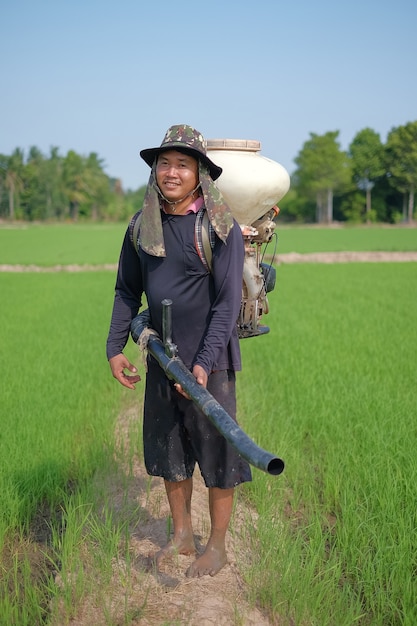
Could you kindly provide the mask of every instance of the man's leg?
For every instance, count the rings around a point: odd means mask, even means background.
[[[205,575],[209,575],[213,576],[219,572],[227,562],[227,558],[225,544],[226,533],[228,529],[232,512],[233,504],[234,489],[209,488],[209,503],[211,523],[211,532],[210,537],[204,552],[188,569],[186,573],[187,577],[199,577]]]
[[[173,521],[174,534],[172,538],[165,547],[160,550],[155,556],[156,563],[158,564],[167,556],[173,554],[195,554],[195,546],[191,518],[191,501],[193,484],[191,478],[178,482],[170,482],[165,480],[165,487]]]

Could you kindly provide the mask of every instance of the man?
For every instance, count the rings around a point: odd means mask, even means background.
[[[223,171],[207,157],[206,143],[201,133],[189,126],[180,125],[169,128],[159,148],[141,150],[141,156],[152,169],[141,213],[137,252],[131,237],[131,229],[127,229],[120,256],[113,312],[107,344],[107,354],[113,376],[124,386],[133,389],[140,379],[135,368],[122,353],[129,336],[130,323],[138,311],[145,293],[152,327],[162,337],[162,299],[172,299],[172,341],[177,347],[179,356],[200,384],[206,388],[235,420],[236,411],[235,372],[242,368],[236,322],[240,310],[244,248],[241,231],[214,182]],[[211,531],[204,553],[198,556],[185,574],[190,577],[213,576],[227,563],[225,539],[232,511],[234,487],[251,479],[250,468],[205,416],[183,392],[180,386],[169,381],[155,359],[149,355],[147,364],[143,432],[145,466],[149,474],[163,477],[173,521],[173,538],[154,556],[157,564],[172,553],[194,554],[195,548],[191,517],[192,475],[197,462],[209,492]],[[197,242],[196,221],[200,211],[207,211],[214,238],[211,270],[207,268]]]

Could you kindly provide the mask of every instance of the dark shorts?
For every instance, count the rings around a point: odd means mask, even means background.
[[[191,478],[197,462],[207,487],[230,488],[251,480],[251,471],[248,463],[244,460],[218,431],[212,423],[192,401],[185,398],[175,390],[173,382],[168,380],[161,368],[153,359],[148,359],[148,370],[146,380],[143,432],[145,466],[149,475],[160,476],[171,482],[176,482]],[[235,372],[225,370],[212,373],[209,377],[207,389],[236,422]]]

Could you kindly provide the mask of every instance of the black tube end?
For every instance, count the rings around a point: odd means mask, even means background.
[[[274,458],[268,463],[267,468],[267,472],[272,475],[278,475],[282,473],[284,469],[285,465],[282,459],[277,458]]]
[[[150,326],[150,314],[148,308],[133,318],[130,326],[130,330],[133,341],[137,343],[140,336],[143,331]]]

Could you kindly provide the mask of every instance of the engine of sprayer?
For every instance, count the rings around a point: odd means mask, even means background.
[[[290,179],[287,171],[278,163],[260,155],[260,142],[249,140],[215,139],[207,141],[207,148],[211,159],[224,170],[216,183],[230,207],[234,217],[240,225],[245,245],[245,255],[243,276],[241,309],[238,321],[238,331],[240,339],[269,333],[269,327],[261,323],[262,316],[268,313],[269,309],[267,294],[274,289],[276,272],[273,266],[276,249],[275,219],[280,211],[276,204],[287,192],[290,186]],[[275,240],[272,254],[267,254],[267,246]]]

